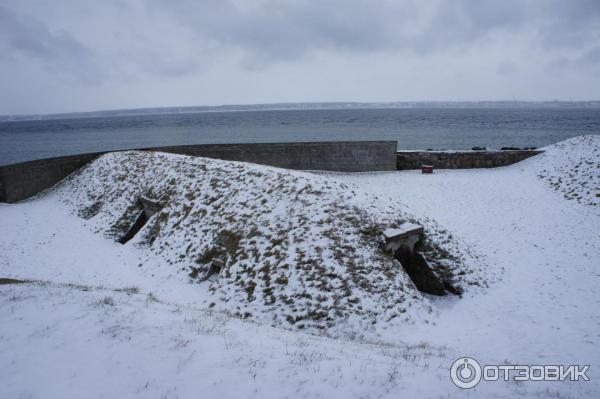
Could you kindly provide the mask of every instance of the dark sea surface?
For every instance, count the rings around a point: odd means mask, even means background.
[[[587,134],[600,134],[600,109],[542,109],[520,108],[515,109],[497,108],[472,109],[458,108],[397,108],[393,109],[337,109],[184,113],[129,116],[96,117],[75,119],[52,119],[29,121],[0,122],[0,165],[56,156],[108,150],[184,144],[363,140],[396,140],[400,149],[470,149],[475,146],[496,149],[503,147],[540,147],[575,136]]]

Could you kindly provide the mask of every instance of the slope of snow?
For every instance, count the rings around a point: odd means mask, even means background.
[[[600,212],[600,135],[593,136],[589,135],[572,138],[543,148],[544,153],[532,159],[527,165],[531,170],[536,172],[539,178],[543,180],[548,186],[562,194],[565,198],[576,201],[582,204],[597,207],[597,211]]]

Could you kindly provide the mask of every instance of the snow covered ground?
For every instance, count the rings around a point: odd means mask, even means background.
[[[184,282],[165,258],[134,245],[123,246],[95,232],[97,223],[77,217],[58,192],[16,205],[0,205],[0,277],[40,280],[36,283],[0,285],[0,397],[274,397],[526,397],[596,397],[600,390],[600,216],[597,206],[576,198],[594,198],[599,189],[589,187],[600,176],[598,143],[596,137],[572,139],[546,150],[552,155],[535,157],[510,167],[479,170],[435,171],[434,175],[422,175],[415,171],[321,176],[322,181],[346,185],[355,192],[353,204],[362,209],[387,203],[425,221],[429,217],[448,231],[455,243],[463,243],[483,258],[491,276],[501,276],[484,289],[470,290],[461,298],[418,296],[414,309],[432,308],[422,317],[410,310],[410,321],[381,329],[376,337],[334,339],[271,327],[260,318],[248,320],[206,307],[201,285]],[[448,370],[454,359],[469,355],[484,364],[590,364],[589,382],[481,382],[475,389],[461,390],[451,383]],[[586,186],[574,180],[567,188],[580,194],[571,201],[545,183],[547,176],[566,178],[578,164],[591,165],[584,170]]]

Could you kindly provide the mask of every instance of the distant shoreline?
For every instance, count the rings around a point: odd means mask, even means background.
[[[455,101],[376,102],[330,102],[308,103],[284,103],[233,105],[205,106],[161,107],[90,111],[65,113],[37,114],[0,115],[0,122],[93,118],[98,117],[142,116],[195,113],[242,112],[277,111],[291,111],[324,110],[399,109],[437,108],[442,109],[519,109],[523,108],[530,109],[600,109],[600,100],[594,101]]]

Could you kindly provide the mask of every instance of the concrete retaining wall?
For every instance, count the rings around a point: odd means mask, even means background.
[[[223,144],[193,145],[147,148],[141,150],[150,151],[159,151],[187,155],[255,163],[297,170],[317,170],[351,172],[382,171],[413,169],[420,169],[422,164],[429,164],[439,169],[480,168],[503,166],[512,164],[540,153],[542,151],[528,150],[448,152],[424,151],[405,151],[397,152],[397,143],[393,141],[371,141],[365,142],[276,143],[272,144]],[[101,152],[31,161],[0,167],[0,202],[12,203],[28,198],[53,185],[92,160],[105,153]]]
[[[401,151],[397,153],[397,170],[420,169],[423,164],[432,165],[438,169],[489,168],[510,165],[543,152],[534,150],[508,150],[504,151],[475,151],[453,152],[431,151]]]
[[[73,172],[97,157],[103,153],[91,153],[72,156],[68,156],[38,160],[9,165],[0,167],[0,202],[4,202],[13,203],[27,198],[38,193],[43,190],[52,186]]]
[[[248,144],[196,145],[152,148],[148,150],[212,158],[248,162],[298,170],[317,170],[351,172],[376,171],[388,171],[396,169],[395,155],[397,150],[397,143],[393,141],[363,141],[361,142],[332,142],[298,143]]]
[[[148,148],[141,150],[150,151],[158,151],[220,159],[248,162],[300,170],[317,170],[350,172],[373,171],[388,171],[396,169],[396,159],[397,143],[393,141],[367,141],[365,142],[331,142],[305,143],[194,145]],[[92,153],[39,160],[9,165],[0,167],[0,202],[12,203],[25,199],[50,187],[87,163],[105,153]]]

